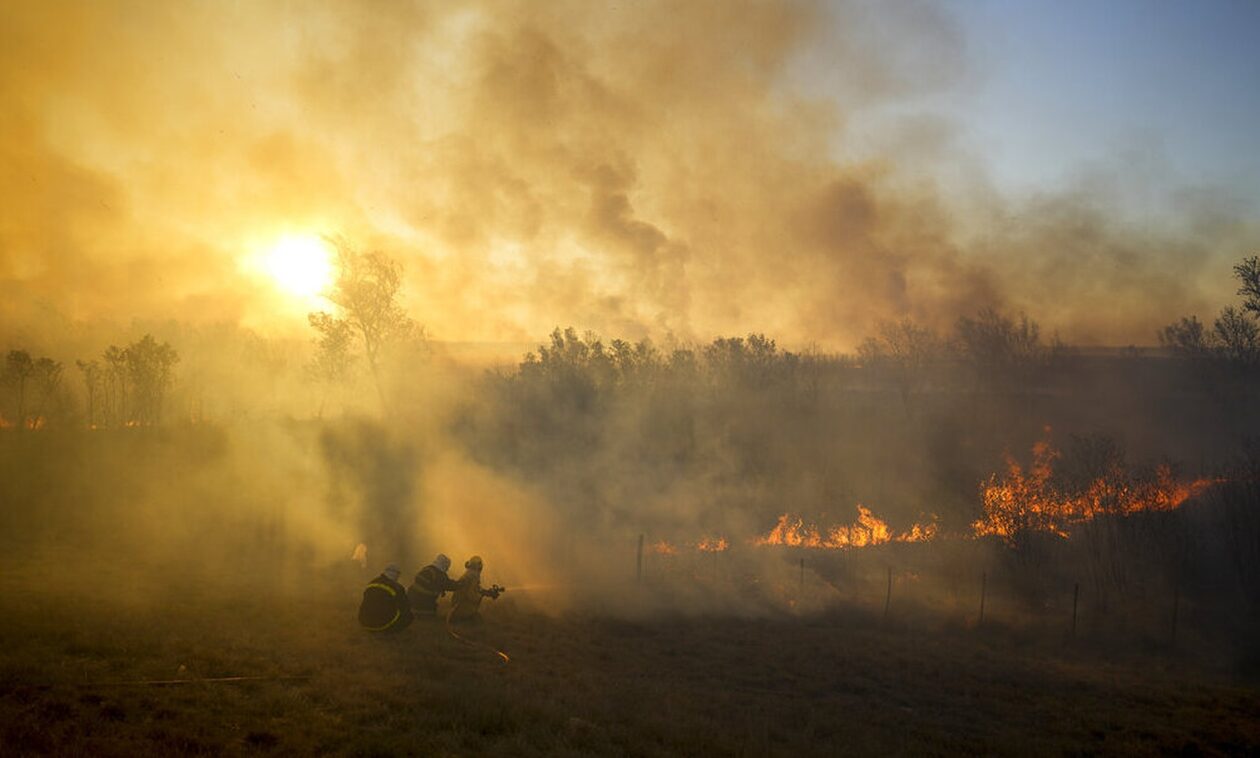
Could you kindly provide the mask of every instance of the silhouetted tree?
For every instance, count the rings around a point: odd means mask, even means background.
[[[1243,305],[1244,310],[1260,317],[1260,256],[1252,256],[1235,265],[1233,269],[1236,277],[1240,280],[1241,286],[1237,294],[1244,296]]]
[[[35,370],[35,365],[29,353],[23,350],[12,350],[7,354],[4,374],[3,377],[6,385],[14,388],[16,393],[16,418],[15,422],[18,428],[24,428],[27,422],[25,401],[26,397],[26,385]]]
[[[1210,331],[1194,316],[1184,317],[1177,322],[1162,329],[1159,334],[1161,344],[1178,356],[1207,365],[1207,361],[1219,361],[1222,366],[1246,373],[1260,365],[1260,257],[1253,256],[1234,266],[1234,274],[1241,284],[1238,294],[1243,296],[1242,307],[1226,306],[1214,321]]]
[[[1213,348],[1211,335],[1205,332],[1204,325],[1194,316],[1182,318],[1177,322],[1163,328],[1158,335],[1160,344],[1180,357],[1192,359],[1204,359],[1211,356]]]
[[[1229,364],[1242,368],[1252,367],[1260,362],[1260,327],[1255,319],[1244,310],[1230,306],[1223,309],[1220,316],[1214,321],[1214,336],[1221,356]]]
[[[126,405],[127,391],[127,355],[124,349],[111,345],[102,353],[106,368],[106,423],[111,426],[125,423],[127,419],[127,409]]]
[[[352,353],[354,334],[348,321],[335,318],[325,312],[314,312],[307,315],[309,324],[320,335],[316,338],[317,352],[307,368],[312,377],[327,389],[340,385],[349,379],[353,365],[354,357]],[[323,400],[321,400],[319,415],[322,416]]]
[[[878,328],[878,337],[868,337],[858,348],[858,355],[863,365],[889,378],[899,390],[904,404],[908,407],[910,394],[925,383],[928,369],[942,357],[945,345],[932,330],[918,325],[907,319],[896,322],[882,322]]]
[[[745,338],[737,337],[716,339],[703,350],[704,361],[711,375],[718,381],[729,381],[756,389],[763,389],[776,382],[790,380],[800,359],[794,353],[778,350],[775,340],[767,338],[764,334],[752,333]]]
[[[173,380],[173,367],[179,360],[177,352],[167,343],[157,343],[152,335],[146,334],[142,339],[130,345],[125,351],[128,378],[131,382],[132,405],[135,421],[141,424],[150,425],[160,422],[164,397]]]
[[[82,373],[87,397],[87,423],[90,429],[96,426],[96,400],[97,394],[101,387],[103,372],[100,362],[96,360],[87,361],[77,360],[76,364]]]
[[[335,246],[338,256],[338,274],[328,298],[339,308],[340,318],[324,312],[311,313],[308,317],[312,326],[323,334],[336,333],[341,329],[335,322],[344,322],[360,340],[382,407],[387,406],[380,375],[381,350],[385,345],[408,338],[422,331],[405,313],[398,301],[402,281],[400,264],[379,252],[360,253],[343,237],[330,237],[329,241]]]
[[[46,423],[46,413],[49,409],[49,402],[53,400],[61,381],[64,366],[59,362],[47,357],[41,357],[34,362],[34,368],[32,375],[34,385],[39,392],[39,403],[36,415],[37,423]]]
[[[1005,315],[992,308],[984,308],[975,318],[961,317],[956,324],[956,344],[961,357],[971,365],[981,380],[992,388],[996,388],[1016,379],[1028,379],[1030,372],[1047,364],[1053,351],[1041,341],[1039,325],[1022,312],[1017,319]]]

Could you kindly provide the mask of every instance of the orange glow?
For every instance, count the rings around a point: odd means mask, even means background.
[[[992,535],[1010,541],[1019,533],[1029,531],[1049,532],[1066,538],[1072,525],[1089,521],[1100,515],[1128,516],[1143,511],[1167,511],[1175,509],[1219,480],[1203,478],[1188,483],[1176,481],[1167,465],[1157,467],[1153,481],[1136,481],[1119,469],[1110,471],[1094,480],[1079,495],[1062,492],[1052,479],[1054,461],[1061,456],[1046,438],[1034,444],[1032,462],[1026,471],[1012,456],[1007,456],[1007,472],[1003,475],[993,474],[982,484],[981,491],[985,517],[973,523],[974,536],[980,537]]]
[[[836,525],[824,532],[813,524],[806,524],[803,519],[785,514],[780,517],[778,523],[768,534],[753,541],[754,545],[775,545],[823,549],[838,549],[866,547],[894,542],[924,542],[936,537],[937,527],[935,523],[915,524],[906,532],[894,534],[886,522],[874,515],[871,510],[859,504],[857,521],[850,525]]]
[[[650,546],[650,550],[655,553],[662,555],[676,555],[678,551],[676,547],[665,540],[660,540]]]
[[[709,552],[713,553],[726,551],[729,547],[729,544],[725,537],[717,537],[711,538],[705,537],[695,544],[696,549],[701,552]]]

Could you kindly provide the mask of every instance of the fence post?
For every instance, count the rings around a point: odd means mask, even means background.
[[[987,571],[982,571],[982,581],[979,616],[977,624],[977,628],[983,624],[985,609],[987,590]]]
[[[638,542],[636,562],[636,582],[642,582],[643,558],[644,534],[640,534],[638,538]]]
[[[1174,588],[1174,598],[1171,625],[1171,643],[1176,644],[1177,633],[1179,605],[1180,589],[1180,575],[1178,574]]]
[[[1074,639],[1076,636],[1078,612],[1079,588],[1079,582],[1074,584],[1072,620],[1071,634]]]
[[[887,587],[886,598],[883,617],[885,622],[887,621],[890,606],[892,586],[892,569],[889,565],[887,572]]]
[[[799,561],[800,569],[800,591],[804,592],[803,591],[804,579],[804,566],[805,562],[802,556]]]

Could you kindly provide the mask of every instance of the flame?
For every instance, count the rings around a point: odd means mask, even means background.
[[[38,430],[44,427],[45,423],[45,418],[42,416],[37,416],[26,419],[25,428],[29,430]]]
[[[11,428],[14,426],[12,422],[8,421],[1,413],[0,415],[0,429],[7,428]]]
[[[935,523],[915,524],[906,532],[894,534],[886,522],[874,515],[871,510],[859,503],[857,520],[854,524],[833,526],[823,534],[815,524],[806,524],[803,519],[785,514],[780,517],[777,524],[767,535],[754,539],[753,544],[828,549],[860,548],[895,542],[924,542],[936,537],[937,527]]]
[[[1107,514],[1125,516],[1144,511],[1172,511],[1220,479],[1201,478],[1189,483],[1177,481],[1167,465],[1157,467],[1153,480],[1141,481],[1131,478],[1123,468],[1117,467],[1089,483],[1082,492],[1074,494],[1061,491],[1052,479],[1054,461],[1061,457],[1046,438],[1033,445],[1032,463],[1026,471],[1010,454],[1006,456],[1006,475],[993,474],[980,486],[985,517],[972,523],[975,537],[997,536],[1008,542],[1023,531],[1044,531],[1066,538],[1072,525],[1082,523]]]
[[[728,539],[720,537],[709,537],[703,538],[695,544],[696,549],[701,552],[708,552],[713,553],[726,551],[729,547]]]
[[[662,539],[650,546],[651,551],[661,555],[676,555],[678,551],[676,547],[667,541]]]

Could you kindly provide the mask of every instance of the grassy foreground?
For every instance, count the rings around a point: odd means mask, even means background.
[[[353,598],[344,605],[279,599],[213,600],[180,594],[142,607],[66,602],[26,593],[0,598],[0,742],[4,754],[135,754],[560,755],[779,755],[998,753],[1008,754],[1127,753],[1237,754],[1260,751],[1260,689],[1164,656],[1105,663],[1102,654],[1034,641],[1004,631],[884,629],[873,618],[834,614],[814,618],[665,620],[630,622],[572,615],[553,619],[506,599],[489,609],[489,622],[468,635],[509,652],[511,661],[449,638],[441,624],[418,624],[394,639],[369,636],[352,625]],[[138,684],[142,681],[231,676],[276,677],[235,683]]]

